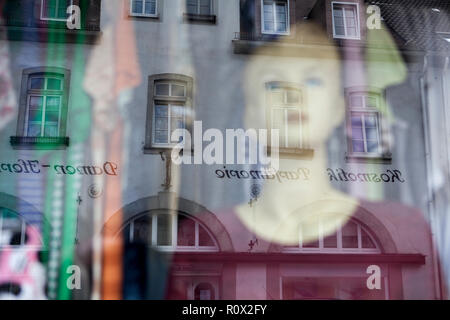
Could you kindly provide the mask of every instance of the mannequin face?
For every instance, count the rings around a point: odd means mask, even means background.
[[[280,134],[288,137],[290,144],[301,146],[300,140],[307,138],[307,144],[313,149],[323,147],[333,129],[340,124],[344,117],[344,102],[341,85],[340,72],[340,60],[336,49],[328,43],[315,49],[308,49],[308,52],[302,52],[300,48],[295,54],[287,52],[289,44],[280,41],[270,49],[264,49],[252,56],[245,74],[245,90],[247,102],[246,109],[246,124],[248,128],[265,128],[268,124],[280,121],[288,124],[286,131]],[[321,41],[328,41],[324,32],[313,26],[303,25],[299,28]],[[272,109],[279,106],[292,110],[284,113],[285,119],[276,119]],[[283,137],[279,143],[284,144]],[[296,108],[300,111],[295,113]]]

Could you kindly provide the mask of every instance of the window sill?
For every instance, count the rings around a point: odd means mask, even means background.
[[[392,154],[388,153],[380,155],[373,155],[357,154],[347,153],[346,156],[346,161],[348,162],[365,163],[386,164],[391,164],[392,162]]]
[[[48,42],[61,43],[76,43],[95,44],[102,35],[102,32],[98,30],[89,30],[85,29],[77,30],[70,30],[66,28],[54,28],[50,26],[44,27],[31,27],[9,26],[0,26],[0,39],[6,39],[12,41]]]
[[[15,149],[28,149],[49,150],[62,150],[69,146],[69,137],[39,137],[14,136],[10,137],[10,145]]]
[[[305,148],[278,148],[278,151],[280,158],[291,159],[308,159],[308,160],[312,159],[314,155],[314,151],[313,149]],[[275,148],[268,147],[267,152],[268,155],[271,155],[272,151]]]
[[[197,14],[183,13],[184,21],[189,22],[199,22],[203,23],[216,24],[216,15],[205,15]]]
[[[134,18],[141,19],[139,18],[147,19],[151,19],[158,20],[160,18],[159,15],[159,14],[150,15],[140,14],[129,14],[128,17],[134,19]]]

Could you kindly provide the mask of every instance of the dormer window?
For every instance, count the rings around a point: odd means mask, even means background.
[[[262,33],[267,34],[289,34],[289,5],[288,0],[262,0]]]
[[[343,2],[332,2],[332,12],[333,30],[333,34],[334,38],[349,39],[360,39],[359,7],[357,3]]]

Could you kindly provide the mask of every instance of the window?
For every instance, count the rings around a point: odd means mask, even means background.
[[[58,137],[61,119],[61,110],[63,94],[63,76],[56,74],[52,75],[48,74],[43,74],[41,75],[34,75],[29,78],[27,97],[27,103],[26,126],[24,134],[25,136],[34,137]]]
[[[218,251],[218,246],[208,230],[197,221],[185,215],[180,214],[156,213],[149,215],[145,215],[132,220],[124,229],[124,237],[131,243],[144,243],[155,247],[164,251]]]
[[[337,2],[332,2],[332,9],[333,33],[335,38],[354,39],[360,39],[359,12],[358,5],[357,3]]]
[[[19,109],[19,114],[17,130],[17,137],[11,137],[11,144],[16,147],[24,148],[31,147],[37,147],[47,149],[54,149],[54,148],[68,145],[68,138],[65,137],[68,99],[68,94],[70,71],[60,68],[44,67],[42,68],[33,68],[24,70],[22,78],[22,84]]]
[[[304,223],[300,225],[299,232],[299,243],[291,246],[286,246],[284,250],[288,252],[321,252],[344,253],[379,253],[381,252],[375,240],[366,229],[359,222],[352,220],[348,221],[345,225],[339,227],[335,233],[328,235],[324,234],[324,232],[330,224],[334,226],[338,223],[333,223],[337,217],[331,215],[327,215],[319,218],[312,223]]]
[[[18,214],[10,210],[4,208],[0,208],[0,248],[3,246],[20,246],[26,244],[26,225],[24,221],[19,218]]]
[[[189,130],[192,116],[192,79],[183,75],[165,74],[150,77],[149,90],[149,108],[147,118],[149,125],[147,129],[151,133],[147,136],[146,149],[169,149],[184,141],[184,136],[177,140],[172,140],[172,133],[177,129],[184,129]]]
[[[352,92],[348,97],[350,124],[349,128],[350,134],[350,144],[349,153],[355,155],[377,156],[382,155],[380,121],[380,108],[381,98],[378,94],[366,92]]]
[[[212,13],[212,1],[210,0],[187,0],[186,3],[186,9],[188,14],[199,15],[211,15]]]
[[[262,0],[262,32],[269,34],[289,34],[289,6],[287,0]]]
[[[153,17],[157,16],[157,0],[131,0],[130,3],[130,15],[135,16],[146,16]]]
[[[294,86],[289,84],[275,83],[268,84],[270,121],[270,129],[279,129],[279,148],[285,148],[300,149],[303,145],[302,141],[303,137],[303,130],[301,121],[302,113],[302,91]]]
[[[67,8],[72,5],[73,1],[71,0],[41,0],[41,20],[65,21],[68,17]]]

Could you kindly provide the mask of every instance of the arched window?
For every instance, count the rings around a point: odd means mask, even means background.
[[[126,241],[130,243],[145,243],[163,251],[219,251],[217,243],[206,227],[198,221],[187,215],[180,213],[149,213],[142,215],[131,220],[123,229],[123,235]]]
[[[10,210],[4,208],[0,208],[0,248],[6,246],[20,246],[26,244],[26,224],[24,220],[20,218],[17,213]]]
[[[203,282],[196,285],[194,291],[194,300],[215,300],[215,289],[211,283],[207,282]]]
[[[332,253],[381,253],[381,250],[377,243],[376,239],[370,234],[369,230],[356,220],[351,219],[345,224],[339,227],[335,233],[327,235],[324,231],[327,225],[335,225],[332,220],[338,217],[326,215],[319,218],[313,223],[307,223],[300,224],[299,233],[299,243],[294,245],[284,247],[284,251],[289,252],[309,252]],[[312,238],[316,240],[311,241]]]

